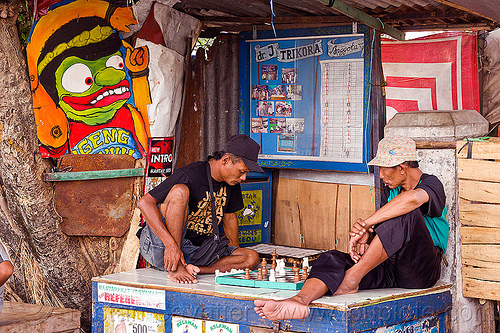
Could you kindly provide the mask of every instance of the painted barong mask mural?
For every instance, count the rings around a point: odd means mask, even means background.
[[[149,133],[147,106],[151,101],[148,80],[148,47],[134,48],[121,38],[119,32],[129,32],[128,26],[136,23],[130,7],[117,8],[104,1],[94,0],[79,0],[55,5],[33,25],[27,48],[27,53],[37,132],[42,157],[58,157],[65,154],[127,154],[139,159],[145,155]]]

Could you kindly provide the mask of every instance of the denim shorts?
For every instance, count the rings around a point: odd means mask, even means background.
[[[141,233],[139,246],[140,252],[144,259],[152,265],[160,269],[165,271],[164,264],[164,255],[165,247],[163,243],[149,227],[146,223]],[[186,264],[192,264],[192,257],[199,247],[195,245],[188,239],[184,238],[185,231],[181,241],[181,250],[183,253]],[[231,255],[237,247],[229,245],[222,257]]]

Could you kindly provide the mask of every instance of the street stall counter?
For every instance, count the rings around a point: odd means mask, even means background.
[[[440,283],[429,289],[387,289],[365,290],[352,295],[325,296],[311,303],[311,314],[305,320],[286,320],[274,322],[260,318],[255,312],[253,300],[257,298],[272,299],[283,299],[295,295],[298,291],[232,286],[216,284],[214,275],[200,275],[198,284],[176,284],[167,279],[166,273],[152,268],[132,270],[94,278],[92,284],[93,313],[92,332],[135,333],[170,332],[264,333],[271,332],[314,332],[319,333],[346,332],[450,332],[451,285]]]

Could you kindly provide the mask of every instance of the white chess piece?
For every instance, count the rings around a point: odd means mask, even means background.
[[[284,259],[279,259],[279,262],[277,259],[277,270],[276,275],[282,277],[286,276],[285,265]]]
[[[277,259],[276,262],[275,274],[276,276],[280,276],[281,263],[281,259]]]
[[[302,263],[302,268],[307,267],[309,267],[309,262],[308,258],[309,259],[308,257],[304,257]]]
[[[271,282],[275,282],[276,280],[275,274],[275,270],[274,269],[270,269],[269,280]]]

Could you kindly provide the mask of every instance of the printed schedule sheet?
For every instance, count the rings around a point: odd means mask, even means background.
[[[364,66],[363,59],[337,59],[320,61],[321,67],[321,143],[320,156],[333,161],[361,163],[363,158],[363,110]]]

